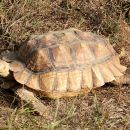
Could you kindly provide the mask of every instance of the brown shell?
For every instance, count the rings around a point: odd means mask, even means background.
[[[54,31],[46,33],[42,35],[33,35],[28,42],[21,46],[18,54],[19,58],[17,61],[12,62],[10,68],[14,73],[15,78],[19,83],[24,84],[29,87],[33,89],[41,91],[44,95],[49,97],[56,98],[67,96],[75,96],[80,93],[85,93],[89,91],[95,87],[99,87],[103,85],[107,82],[110,82],[116,79],[117,76],[122,76],[127,67],[120,65],[119,58],[115,51],[109,42],[109,40],[103,37],[97,35],[90,32],[83,32],[79,30],[75,29],[68,29],[61,31]]]

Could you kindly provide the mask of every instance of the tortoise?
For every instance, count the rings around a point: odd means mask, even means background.
[[[93,89],[103,86],[106,83],[112,82],[115,83],[126,83],[130,84],[130,78],[125,72],[127,68],[120,64],[119,56],[118,55],[113,48],[108,39],[104,37],[90,32],[91,31],[84,32],[74,28],[58,31],[51,31],[47,33],[40,35],[33,35],[22,45],[18,51],[14,52],[4,53],[2,54],[3,58],[0,61],[0,76],[7,77],[12,71],[13,77],[18,83],[22,84],[21,87],[15,86],[17,87],[6,86],[6,88],[10,88],[14,90],[22,99],[27,101],[31,101],[34,106],[39,113],[45,113],[42,111],[46,108],[34,95],[35,92],[39,92],[41,94],[45,97],[54,98],[54,99],[63,97],[67,97],[76,96],[80,94],[86,94]]]

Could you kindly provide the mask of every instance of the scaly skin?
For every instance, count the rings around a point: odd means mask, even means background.
[[[130,75],[126,74],[120,77],[116,78],[116,80],[112,82],[112,84],[117,85],[129,84],[130,86]]]
[[[15,91],[16,94],[23,100],[29,103],[31,103],[36,111],[40,113],[39,114],[45,117],[49,114],[49,111],[48,111],[46,106],[42,103],[41,103],[39,99],[34,96],[34,93],[28,90],[23,87],[21,87],[16,90]]]

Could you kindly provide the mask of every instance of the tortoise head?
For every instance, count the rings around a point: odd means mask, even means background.
[[[5,77],[9,75],[9,63],[6,62],[2,60],[0,60],[0,76]]]

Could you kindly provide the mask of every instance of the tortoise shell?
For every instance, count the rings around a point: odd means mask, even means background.
[[[18,52],[18,59],[12,62],[10,68],[14,73],[14,77],[18,82],[27,86],[33,89],[38,90],[45,96],[51,97],[53,98],[57,98],[65,96],[75,96],[79,94],[88,92],[93,88],[103,86],[106,82],[110,82],[116,79],[116,77],[122,76],[126,68],[120,64],[119,58],[117,54],[110,43],[109,40],[101,36],[94,34],[90,32],[83,32],[79,30],[71,28],[66,30],[60,31],[53,31],[46,33],[42,35],[34,35],[24,44],[20,48]]]

